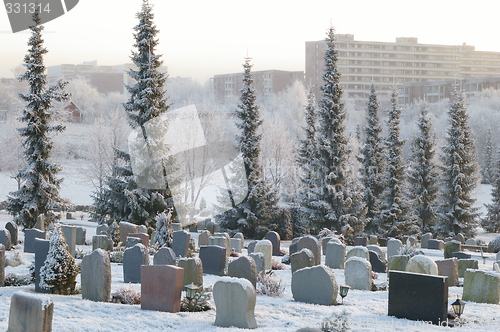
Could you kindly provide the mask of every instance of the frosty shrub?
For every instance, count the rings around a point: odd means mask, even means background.
[[[159,214],[155,217],[156,223],[156,236],[152,242],[160,248],[164,246],[170,247],[172,246],[173,234],[171,226],[172,216],[172,210],[169,210],[167,213],[163,212]]]
[[[274,297],[281,297],[285,290],[285,287],[281,283],[281,278],[277,277],[271,269],[270,271],[266,272],[262,272],[257,275],[257,279],[256,290],[257,294],[267,295]]]
[[[32,278],[31,274],[22,275],[18,275],[14,273],[11,273],[5,276],[5,286],[21,286],[28,285],[34,282],[33,278]]]
[[[488,247],[494,252],[497,253],[500,251],[500,235],[496,237],[489,243]]]
[[[405,244],[401,247],[399,251],[399,255],[404,255],[411,256],[415,255],[416,250],[416,246],[412,245],[409,239],[408,239]]]
[[[272,262],[272,270],[284,270],[285,268],[284,264],[279,260],[273,259]]]
[[[141,293],[131,288],[129,288],[121,287],[119,290],[111,294],[111,302],[116,303],[127,304],[131,305],[140,304],[141,302]]]
[[[59,224],[55,224],[54,229],[50,238],[50,245],[46,260],[40,270],[40,288],[49,290],[54,294],[66,295],[70,294],[74,291],[76,283],[76,278],[78,274],[79,270],[72,255],[69,253],[69,249]]]
[[[211,298],[210,292],[212,291],[208,288],[203,288],[201,291],[197,292],[193,299],[190,300],[186,297],[182,300],[181,305],[181,311],[190,312],[197,312],[211,310],[212,307],[209,301]]]
[[[109,253],[110,261],[112,263],[123,263],[123,256],[124,252],[122,248],[115,248],[114,251],[113,251]]]
[[[326,332],[340,332],[347,331],[351,330],[350,325],[350,313],[344,309],[341,313],[334,313],[329,317],[324,319],[321,325],[321,331]]]

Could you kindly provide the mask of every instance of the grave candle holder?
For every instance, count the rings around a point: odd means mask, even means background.
[[[458,317],[459,320],[462,313],[463,314],[464,309],[465,305],[465,302],[462,301],[457,297],[456,301],[451,304],[453,310]]]
[[[344,297],[346,297],[350,288],[350,286],[345,285],[341,285],[340,288],[339,293],[342,299],[342,303],[340,304],[343,304]]]

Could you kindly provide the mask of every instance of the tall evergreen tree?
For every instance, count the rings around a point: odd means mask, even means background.
[[[241,231],[246,237],[253,238],[258,238],[264,235],[267,231],[278,229],[279,225],[275,224],[279,214],[278,201],[278,197],[277,193],[267,182],[264,178],[262,165],[260,159],[261,148],[260,143],[262,134],[257,133],[262,124],[259,111],[259,106],[255,104],[256,99],[251,68],[250,59],[246,58],[244,65],[243,86],[242,93],[236,114],[240,121],[237,125],[241,132],[237,137],[239,149],[242,155],[245,171],[245,176],[248,192],[242,202],[234,206],[228,211],[218,216],[221,226],[229,229]]]
[[[412,145],[411,167],[409,171],[408,179],[411,187],[410,194],[419,223],[422,232],[431,232],[436,222],[436,211],[439,175],[434,159],[435,151],[436,139],[431,133],[431,121],[429,117],[427,105],[422,102],[418,127],[418,133],[413,140]]]
[[[492,184],[492,190],[491,192],[492,200],[491,204],[486,204],[487,214],[485,218],[482,223],[483,228],[489,232],[496,233],[500,233],[500,150],[499,150],[497,159],[494,171],[494,180]]]
[[[48,51],[43,45],[42,32],[44,28],[40,23],[39,12],[33,15],[34,25],[30,27],[31,35],[28,44],[29,52],[24,59],[24,64],[26,71],[18,80],[27,81],[29,86],[29,92],[25,94],[20,94],[21,99],[27,103],[20,120],[26,123],[26,127],[17,129],[23,139],[24,155],[27,166],[19,171],[16,177],[21,183],[20,189],[8,195],[7,208],[8,212],[14,216],[14,221],[25,228],[30,228],[34,227],[39,216],[43,216],[46,226],[59,217],[52,210],[64,207],[63,201],[59,195],[60,184],[62,180],[56,176],[61,169],[59,165],[48,162],[54,145],[51,140],[51,134],[64,131],[64,127],[60,125],[51,125],[52,115],[50,111],[53,101],[63,101],[68,99],[68,94],[64,92],[65,82],[60,82],[55,86],[47,88],[46,68],[44,64],[44,56]]]
[[[368,108],[366,117],[365,138],[365,143],[362,151],[362,157],[358,159],[361,163],[360,174],[361,172],[361,180],[364,186],[364,200],[366,207],[366,216],[367,222],[366,231],[372,233],[378,233],[377,224],[377,218],[380,212],[380,201],[383,190],[382,176],[384,169],[384,159],[383,142],[380,134],[382,129],[379,123],[378,111],[379,105],[374,86],[372,83],[369,97]]]
[[[107,187],[102,190],[94,196],[96,211],[106,212],[104,216],[99,216],[101,222],[105,221],[109,224],[115,221],[127,221],[137,224],[144,224],[154,228],[156,224],[154,217],[172,207],[177,218],[171,188],[173,181],[179,181],[174,178],[175,168],[175,160],[169,154],[169,146],[164,144],[163,137],[168,128],[167,118],[163,116],[170,108],[166,95],[165,84],[167,76],[160,71],[161,61],[161,55],[154,54],[158,44],[157,35],[159,31],[153,23],[154,15],[148,0],[143,0],[141,10],[136,16],[140,22],[134,27],[135,50],[130,57],[138,70],[131,70],[127,73],[136,83],[132,86],[125,86],[131,96],[124,106],[130,124],[137,136],[133,146],[129,146],[130,154],[122,151],[116,151],[116,163],[113,167],[113,175],[107,179]]]
[[[317,118],[315,106],[315,97],[311,88],[308,95],[308,103],[305,108],[306,127],[304,127],[305,134],[305,138],[300,141],[297,161],[301,169],[301,176],[300,178],[302,185],[298,194],[298,200],[300,208],[300,215],[302,216],[295,221],[303,224],[293,226],[298,227],[302,229],[294,232],[304,232],[308,225],[315,223],[315,218],[316,214],[309,212],[314,211],[314,207],[310,206],[310,203],[315,196],[319,183],[317,176],[318,171],[316,161],[317,136],[316,127]]]
[[[353,235],[363,230],[365,224],[364,215],[365,210],[360,193],[356,191],[357,187],[353,181],[352,172],[348,164],[349,156],[348,140],[345,134],[345,127],[344,123],[346,115],[342,99],[342,89],[340,85],[340,74],[337,68],[338,52],[334,44],[334,29],[330,28],[327,33],[325,55],[324,54],[325,68],[323,75],[324,84],[320,88],[323,97],[318,102],[319,108],[318,112],[319,124],[317,140],[317,151],[318,179],[322,180],[317,188],[315,197],[311,197],[309,204],[312,208],[310,213],[313,221],[313,226],[318,230],[326,228],[339,232],[343,230]]]
[[[441,204],[438,215],[438,223],[435,230],[440,236],[452,236],[459,233],[463,233],[467,238],[475,235],[479,217],[478,208],[474,207],[475,199],[473,195],[478,179],[478,171],[477,158],[475,150],[475,143],[468,122],[469,117],[462,94],[455,90],[450,104],[450,108],[448,113],[450,126],[448,130],[446,139],[447,145],[442,148],[443,152],[441,156],[442,164],[442,181],[440,195]]]
[[[495,181],[495,167],[494,163],[493,150],[494,150],[493,145],[491,127],[488,130],[488,134],[487,138],[485,155],[483,167],[481,168],[482,172],[482,183],[489,184],[493,184]]]
[[[382,206],[380,218],[380,230],[385,237],[392,237],[408,235],[416,231],[415,218],[411,204],[407,197],[407,189],[405,172],[406,170],[403,158],[403,148],[405,141],[400,138],[400,118],[402,109],[398,107],[398,92],[394,89],[391,98],[391,107],[388,111],[388,136],[385,141],[386,150],[385,157],[385,170],[383,176],[383,181],[385,188],[382,197]]]

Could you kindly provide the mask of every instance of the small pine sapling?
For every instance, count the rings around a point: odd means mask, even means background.
[[[166,246],[171,248],[173,239],[173,231],[171,226],[172,216],[172,210],[169,210],[167,213],[163,212],[155,217],[156,223],[156,235],[154,239],[154,244],[160,247]]]
[[[76,280],[79,270],[74,259],[69,252],[69,249],[59,224],[56,224],[50,238],[50,244],[48,253],[44,264],[40,270],[40,287],[43,289],[49,290],[54,294],[66,295],[70,294],[75,290]]]

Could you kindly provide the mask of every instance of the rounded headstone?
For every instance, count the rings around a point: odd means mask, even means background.
[[[331,268],[336,269],[344,269],[345,260],[346,252],[346,247],[344,244],[333,241],[329,241],[327,245],[326,250],[325,265]]]
[[[271,241],[265,239],[257,242],[254,249],[254,252],[261,252],[264,256],[264,266],[265,270],[271,270],[272,268],[272,245]]]
[[[365,259],[369,261],[369,251],[366,247],[362,246],[355,246],[347,252],[346,259],[347,260],[352,257],[360,257]]]
[[[363,258],[354,256],[348,259],[345,264],[345,269],[344,273],[345,277],[345,283],[349,286],[354,289],[363,290],[371,290],[372,286],[372,268],[370,262]]]
[[[213,297],[216,308],[216,317],[214,325],[224,327],[235,327],[247,329],[252,329],[257,327],[254,310],[256,301],[256,292],[251,282],[246,279],[240,278],[223,277],[213,285]]]
[[[408,262],[406,267],[406,271],[409,272],[423,274],[434,275],[438,275],[438,268],[436,263],[430,258],[426,256],[422,255],[416,255],[411,258]]]
[[[335,303],[338,293],[338,285],[334,273],[328,267],[321,265],[317,265],[312,267],[300,269],[292,274],[292,283],[291,285],[293,297],[295,301],[323,305],[331,305]]]

